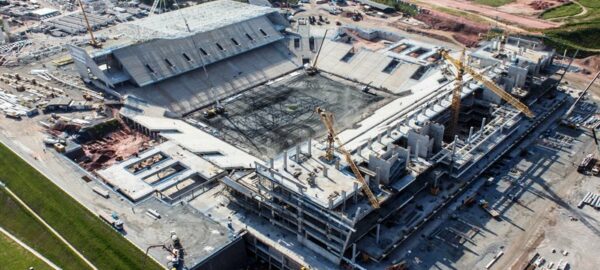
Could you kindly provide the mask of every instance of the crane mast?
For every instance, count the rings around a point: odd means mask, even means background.
[[[350,166],[351,170],[362,185],[362,191],[364,192],[373,208],[377,209],[381,207],[376,197],[370,189],[368,184],[362,175],[358,167],[354,162],[350,153],[343,146],[342,142],[337,135],[333,126],[333,114],[317,106],[316,111],[319,115],[321,119],[328,131],[327,142],[327,146],[325,158],[329,161],[334,161],[334,142],[338,142],[338,149],[343,155],[346,161]]]
[[[100,43],[98,43],[93,34],[93,30],[90,25],[88,18],[81,0],[77,0],[80,7],[82,11],[83,16],[85,21],[88,32],[90,35],[90,45],[95,48],[99,48],[101,47]]]
[[[465,51],[463,49],[461,56],[461,60],[456,62],[457,74],[455,82],[455,87],[453,90],[451,104],[451,109],[452,113],[450,126],[447,135],[449,139],[453,138],[455,134],[457,129],[458,121],[460,114],[461,96],[463,85],[464,65],[463,63],[465,55]]]
[[[440,55],[450,63],[460,70],[461,69],[465,72],[469,74],[477,81],[481,83],[486,87],[497,95],[505,101],[513,106],[530,118],[533,118],[534,116],[533,112],[524,104],[490,80],[484,76],[467,65],[466,65],[460,60],[458,60],[449,55],[448,50],[440,50]]]

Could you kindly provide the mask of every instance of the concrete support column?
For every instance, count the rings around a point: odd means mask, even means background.
[[[287,150],[284,150],[283,153],[283,160],[284,170],[287,171],[287,163],[288,155]]]
[[[358,184],[359,183],[355,182],[353,184],[354,201],[356,204],[358,197]]]
[[[406,162],[406,168],[408,168],[410,161],[411,150],[410,146],[407,147]]]
[[[269,165],[272,170],[274,167],[274,160],[275,159],[271,158],[269,160]]]
[[[391,138],[392,132],[392,128],[393,130],[392,126],[388,126],[390,127],[387,127],[387,136]]]
[[[335,161],[335,167],[338,171],[340,168],[340,161],[341,160],[337,159]]]
[[[300,163],[301,159],[301,154],[300,145],[298,145],[300,144],[296,145],[296,149],[295,160],[296,163]]]
[[[420,149],[419,145],[419,141],[417,139],[417,142],[415,146],[415,159],[418,159],[419,155],[419,149],[420,151],[419,147]]]
[[[324,177],[328,177],[328,169],[329,168],[325,167],[323,169],[323,175]]]
[[[356,261],[357,252],[356,251],[356,243],[353,243],[352,248],[352,262],[355,263]]]
[[[366,174],[368,175],[365,175],[364,179],[367,184],[371,183],[370,182],[370,177],[371,179],[370,175]]]
[[[455,135],[453,143],[452,152],[451,160],[452,159],[453,161],[455,154],[456,150],[456,146],[458,138],[458,137],[459,136]]]
[[[376,243],[379,244],[380,242],[380,224],[377,224],[376,229]]]
[[[342,205],[342,209],[341,209],[343,213],[345,211],[347,196],[346,192],[342,190],[341,192],[342,200],[343,200]]]
[[[467,140],[470,145],[472,141],[472,139],[474,128],[475,127],[471,126],[469,132],[468,140]]]
[[[382,133],[380,133],[377,137],[377,141],[380,143],[382,143],[382,136],[383,138]]]
[[[377,186],[379,186],[381,181],[381,175],[380,171],[381,171],[380,167],[376,167],[375,184]]]
[[[482,135],[483,133],[484,128],[486,120],[486,119],[485,116],[482,120],[480,131]]]
[[[307,145],[307,151],[308,157],[311,157],[312,155],[312,141],[309,137]]]

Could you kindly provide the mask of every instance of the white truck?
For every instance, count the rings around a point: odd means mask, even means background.
[[[115,214],[109,214],[105,212],[100,212],[98,214],[100,218],[109,224],[114,228],[118,230],[122,230],[123,228],[123,221],[119,219],[117,215]]]

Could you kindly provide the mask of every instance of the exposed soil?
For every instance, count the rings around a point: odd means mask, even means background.
[[[599,71],[600,71],[600,55],[593,55],[595,56],[590,56],[582,59],[578,59],[574,60],[575,63],[585,69],[583,72],[585,74],[594,74]]]
[[[498,8],[502,11],[513,14],[527,15],[536,16],[540,13],[547,9],[560,5],[564,3],[569,2],[568,0],[517,0],[513,2],[502,6]]]
[[[508,5],[498,8],[482,5],[467,1],[449,0],[438,0],[436,1],[428,1],[427,3],[433,4],[439,6],[464,10],[477,13],[493,19],[497,19],[505,22],[512,23],[525,27],[530,28],[544,29],[553,28],[558,26],[561,24],[542,20],[537,18],[537,15],[533,16],[527,16],[520,14],[519,10],[532,10],[533,8],[527,4],[519,6],[513,9],[506,9]],[[522,0],[529,3],[533,1]],[[518,4],[521,1],[517,1]]]
[[[490,28],[486,26],[479,25],[465,19],[435,11],[425,11],[416,16],[415,18],[425,23],[434,29],[439,30],[453,32],[452,36],[455,40],[468,47],[476,46],[479,39],[480,34],[488,32]]]
[[[132,131],[128,129],[122,129],[112,132],[101,138],[82,145],[85,156],[80,162],[80,165],[87,170],[92,171],[110,166],[120,161],[128,158],[149,147],[150,143],[150,138],[138,132]]]

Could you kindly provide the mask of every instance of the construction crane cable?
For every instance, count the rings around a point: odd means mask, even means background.
[[[220,107],[220,104],[216,94],[215,95],[212,91],[214,87],[214,86],[211,80],[210,81],[209,75],[207,71],[205,62],[202,56],[202,53],[197,53],[199,57],[200,61],[200,65],[202,66],[203,72],[209,85],[209,89],[208,92],[212,99],[214,99],[215,103],[217,107]],[[187,20],[181,11],[181,9],[178,4],[177,0],[174,0],[174,3],[185,25],[188,32],[188,33],[192,34],[191,28],[190,28]],[[197,44],[195,38],[194,40],[194,36],[191,36],[191,39],[193,46],[196,50],[200,50],[200,48]],[[155,1],[159,1],[161,0],[157,0]]]

